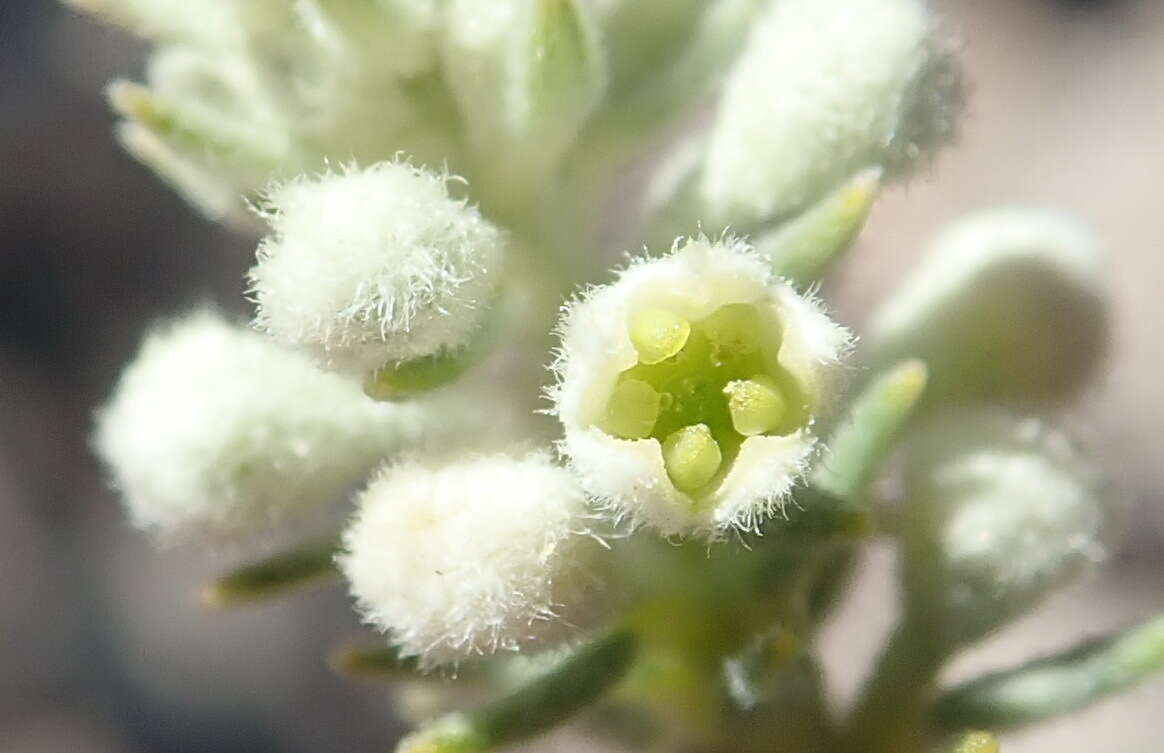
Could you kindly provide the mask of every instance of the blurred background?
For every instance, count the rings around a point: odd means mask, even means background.
[[[397,732],[387,691],[334,677],[320,658],[337,640],[360,633],[347,599],[339,589],[313,591],[288,601],[220,614],[205,614],[194,597],[200,582],[232,560],[230,553],[177,550],[160,553],[128,527],[87,446],[93,414],[150,322],[205,299],[243,313],[242,279],[254,245],[204,221],[115,146],[101,89],[114,76],[140,73],[142,48],[48,0],[0,0],[0,753],[143,753],[389,750]],[[1164,169],[1164,3],[1153,0],[950,0],[951,23],[962,38],[972,97],[959,146],[945,154],[931,174],[885,196],[856,252],[836,277],[828,299],[855,327],[920,253],[927,239],[946,221],[974,209],[1007,202],[1064,207],[1094,223],[1108,243],[1116,329],[1109,369],[1071,417],[1108,464],[1117,495],[1130,504],[1129,535],[1107,570],[962,659],[951,670],[951,680],[1073,643],[1080,637],[1164,609],[1164,465],[1156,459],[1164,442],[1164,391],[1157,386],[1164,359],[1159,322],[1164,315],[1164,221],[1159,190]],[[1004,740],[1006,753],[1097,750],[1159,753],[1164,735],[1164,679],[1078,715]],[[853,594],[827,630],[824,653],[839,703],[850,697],[893,618],[892,555],[874,547]]]

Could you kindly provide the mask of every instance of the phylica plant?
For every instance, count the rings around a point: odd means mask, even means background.
[[[651,750],[858,753],[998,750],[994,733],[1072,710],[1141,679],[1164,664],[1162,619],[951,689],[936,681],[944,665],[1104,558],[1115,529],[1100,472],[1083,448],[1056,425],[1104,355],[1107,320],[1097,239],[1074,218],[1011,207],[971,215],[941,235],[916,270],[855,335],[832,319],[816,283],[853,242],[882,187],[929,163],[954,134],[964,91],[956,57],[937,13],[925,0],[220,0],[194,5],[157,0],[73,0],[154,44],[144,85],[118,81],[109,88],[126,148],[212,218],[261,235],[245,289],[256,310],[251,329],[203,309],[154,330],[100,414],[96,445],[136,524],[162,539],[240,540],[320,514],[356,488],[349,525],[324,544],[304,544],[226,575],[205,590],[213,605],[260,599],[321,576],[342,576],[378,642],[336,652],[336,669],[429,688],[429,712],[399,746],[406,753],[467,753],[500,748],[563,723],[583,726],[600,743]],[[865,540],[877,533],[900,545],[903,616],[855,707],[837,712],[824,695],[814,640]],[[608,250],[646,247],[614,271]]]

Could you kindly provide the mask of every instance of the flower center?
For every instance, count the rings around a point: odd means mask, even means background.
[[[704,319],[692,322],[666,309],[648,309],[631,315],[627,330],[640,362],[620,374],[598,426],[613,436],[625,439],[656,438],[661,444],[666,471],[677,488],[692,495],[705,492],[728,472],[744,441],[754,435],[787,435],[807,425],[810,407],[795,378],[776,361],[782,335],[752,304],[730,304],[719,308]]]

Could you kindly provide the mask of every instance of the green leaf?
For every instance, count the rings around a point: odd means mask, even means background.
[[[389,679],[414,678],[418,676],[419,666],[416,657],[402,657],[395,647],[379,643],[375,645],[363,646],[347,646],[333,652],[328,661],[329,666],[337,673],[355,677]]]
[[[632,664],[637,653],[638,639],[632,632],[618,631],[582,647],[543,675],[497,701],[467,712],[450,714],[435,721],[403,740],[398,747],[398,753],[477,753],[499,748],[548,730],[590,705],[621,680]]]
[[[177,149],[265,173],[274,171],[284,162],[289,149],[279,133],[257,134],[231,127],[225,122],[219,122],[184,107],[179,103],[158,95],[147,87],[119,79],[108,86],[107,96],[113,110],[127,119],[148,129]]]
[[[908,360],[897,365],[872,381],[849,407],[847,418],[828,443],[829,453],[817,466],[810,478],[810,485],[820,491],[842,500],[854,500],[862,497],[868,484],[890,451],[922,395],[927,382],[927,366],[919,360]]]
[[[997,730],[1018,727],[1077,710],[1131,687],[1164,669],[1164,614],[1120,633],[1087,642],[1065,653],[1039,659],[1016,668],[988,675],[948,691],[936,703],[932,712],[933,721],[941,728],[986,727]]]
[[[536,118],[557,117],[564,108],[569,109],[578,107],[579,101],[586,102],[594,98],[593,91],[601,88],[603,78],[601,64],[593,59],[596,49],[590,38],[594,32],[587,25],[575,0],[538,0],[534,7],[534,17],[532,43],[529,53],[530,73],[529,92],[532,115]]]
[[[335,555],[340,545],[336,539],[329,539],[302,545],[296,548],[276,554],[258,562],[242,567],[219,578],[206,586],[201,593],[201,600],[206,606],[220,608],[258,601],[281,595],[288,591],[328,577],[338,575],[334,562]]]
[[[828,266],[847,250],[861,230],[878,195],[883,172],[881,168],[870,168],[860,172],[818,203],[779,227],[755,239],[756,248],[770,260],[777,274],[805,286],[820,278]]]

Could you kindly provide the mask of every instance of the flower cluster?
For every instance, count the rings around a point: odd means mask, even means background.
[[[852,245],[881,188],[931,159],[954,135],[962,80],[941,20],[925,0],[219,0],[197,8],[161,0],[72,0],[154,42],[145,86],[120,82],[110,90],[128,148],[215,216],[237,216],[248,200],[265,227],[248,280],[255,315],[250,330],[201,310],[151,334],[100,414],[96,444],[136,524],[172,538],[252,534],[349,496],[353,511],[325,549],[294,549],[218,580],[215,601],[259,598],[323,573],[343,574],[363,619],[384,636],[377,648],[339,653],[340,669],[410,676],[443,667],[506,696],[466,712],[451,693],[435,693],[447,713],[404,740],[402,751],[462,753],[499,749],[604,701],[593,722],[661,749],[803,750],[913,753],[931,733],[959,729],[958,696],[930,708],[942,664],[1078,574],[1110,545],[1109,511],[1095,465],[1053,425],[1103,356],[1108,327],[1096,239],[1080,224],[1043,211],[1007,208],[958,222],[873,319],[865,344],[831,318],[817,294],[820,275]],[[860,540],[886,519],[904,554],[902,626],[849,719],[834,720],[821,692],[812,638],[851,570]],[[612,273],[610,251],[641,246],[646,250]],[[897,483],[875,483],[900,447]]]

